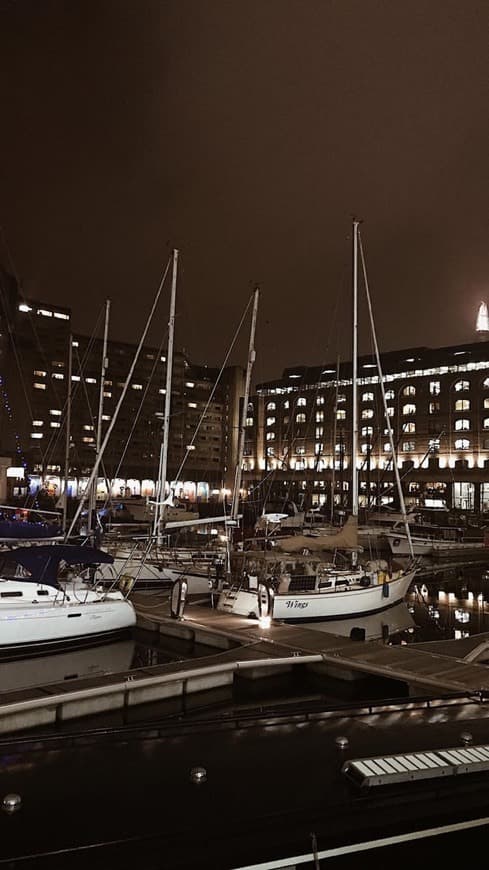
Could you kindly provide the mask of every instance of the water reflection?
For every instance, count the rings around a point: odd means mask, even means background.
[[[387,639],[394,635],[405,632],[414,632],[416,625],[413,617],[406,602],[400,603],[382,612],[360,617],[344,620],[331,620],[323,622],[316,622],[307,627],[324,632],[349,637],[356,633],[361,632],[365,640]]]

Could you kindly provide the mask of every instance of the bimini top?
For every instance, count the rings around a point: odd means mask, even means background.
[[[57,586],[58,570],[61,562],[71,565],[81,565],[86,566],[104,563],[112,564],[114,560],[112,555],[106,552],[90,546],[62,545],[53,544],[14,548],[6,554],[9,560],[13,560],[27,570],[31,576],[25,579],[34,582]]]

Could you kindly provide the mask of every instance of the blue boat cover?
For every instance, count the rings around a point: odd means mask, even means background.
[[[50,538],[62,536],[62,530],[59,525],[51,524],[43,522],[29,522],[29,521],[6,519],[8,520],[0,520],[0,539],[29,539],[33,540],[41,538]]]
[[[108,553],[90,546],[62,545],[53,544],[28,547],[17,547],[8,552],[8,556],[31,573],[31,577],[24,579],[58,587],[58,570],[61,562],[71,565],[81,565],[88,566],[103,563],[113,564],[114,558]]]

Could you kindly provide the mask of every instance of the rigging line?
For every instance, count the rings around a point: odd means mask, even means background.
[[[159,346],[151,371],[149,379],[147,381],[145,389],[143,392],[135,418],[125,443],[121,457],[112,479],[117,479],[118,477],[131,440],[142,410],[148,391],[153,379],[162,351],[164,343],[168,334],[168,331],[166,331]],[[105,508],[111,500],[111,495],[109,494],[104,503]]]
[[[124,386],[105,436],[88,481],[87,486],[80,500],[67,535],[65,539],[69,539],[78,520],[91,487],[93,483],[104,452],[115,424],[138,360],[160,297],[172,260],[170,256],[161,279],[148,316],[135,354],[125,381]]]
[[[0,297],[4,316],[15,361],[26,403],[27,408],[31,418],[31,421],[34,417],[32,407],[26,385],[23,368],[21,365],[14,336],[14,329],[9,314],[9,310],[5,296],[5,289],[3,286],[3,282],[0,282]]]
[[[240,331],[249,309],[254,298],[254,294],[252,294],[246,306],[231,343],[223,362],[217,378],[205,406],[193,435],[189,444],[186,448],[185,453],[174,479],[178,481],[189,453],[190,452],[209,407],[212,401],[225,368],[235,344]]]

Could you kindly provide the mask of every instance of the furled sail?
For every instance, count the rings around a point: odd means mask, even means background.
[[[358,520],[356,516],[351,515],[341,530],[334,534],[320,535],[298,535],[276,539],[275,544],[275,549],[290,553],[300,552],[306,549],[312,552],[323,551],[333,551],[337,549],[354,550],[359,550],[363,549],[358,545]]]

